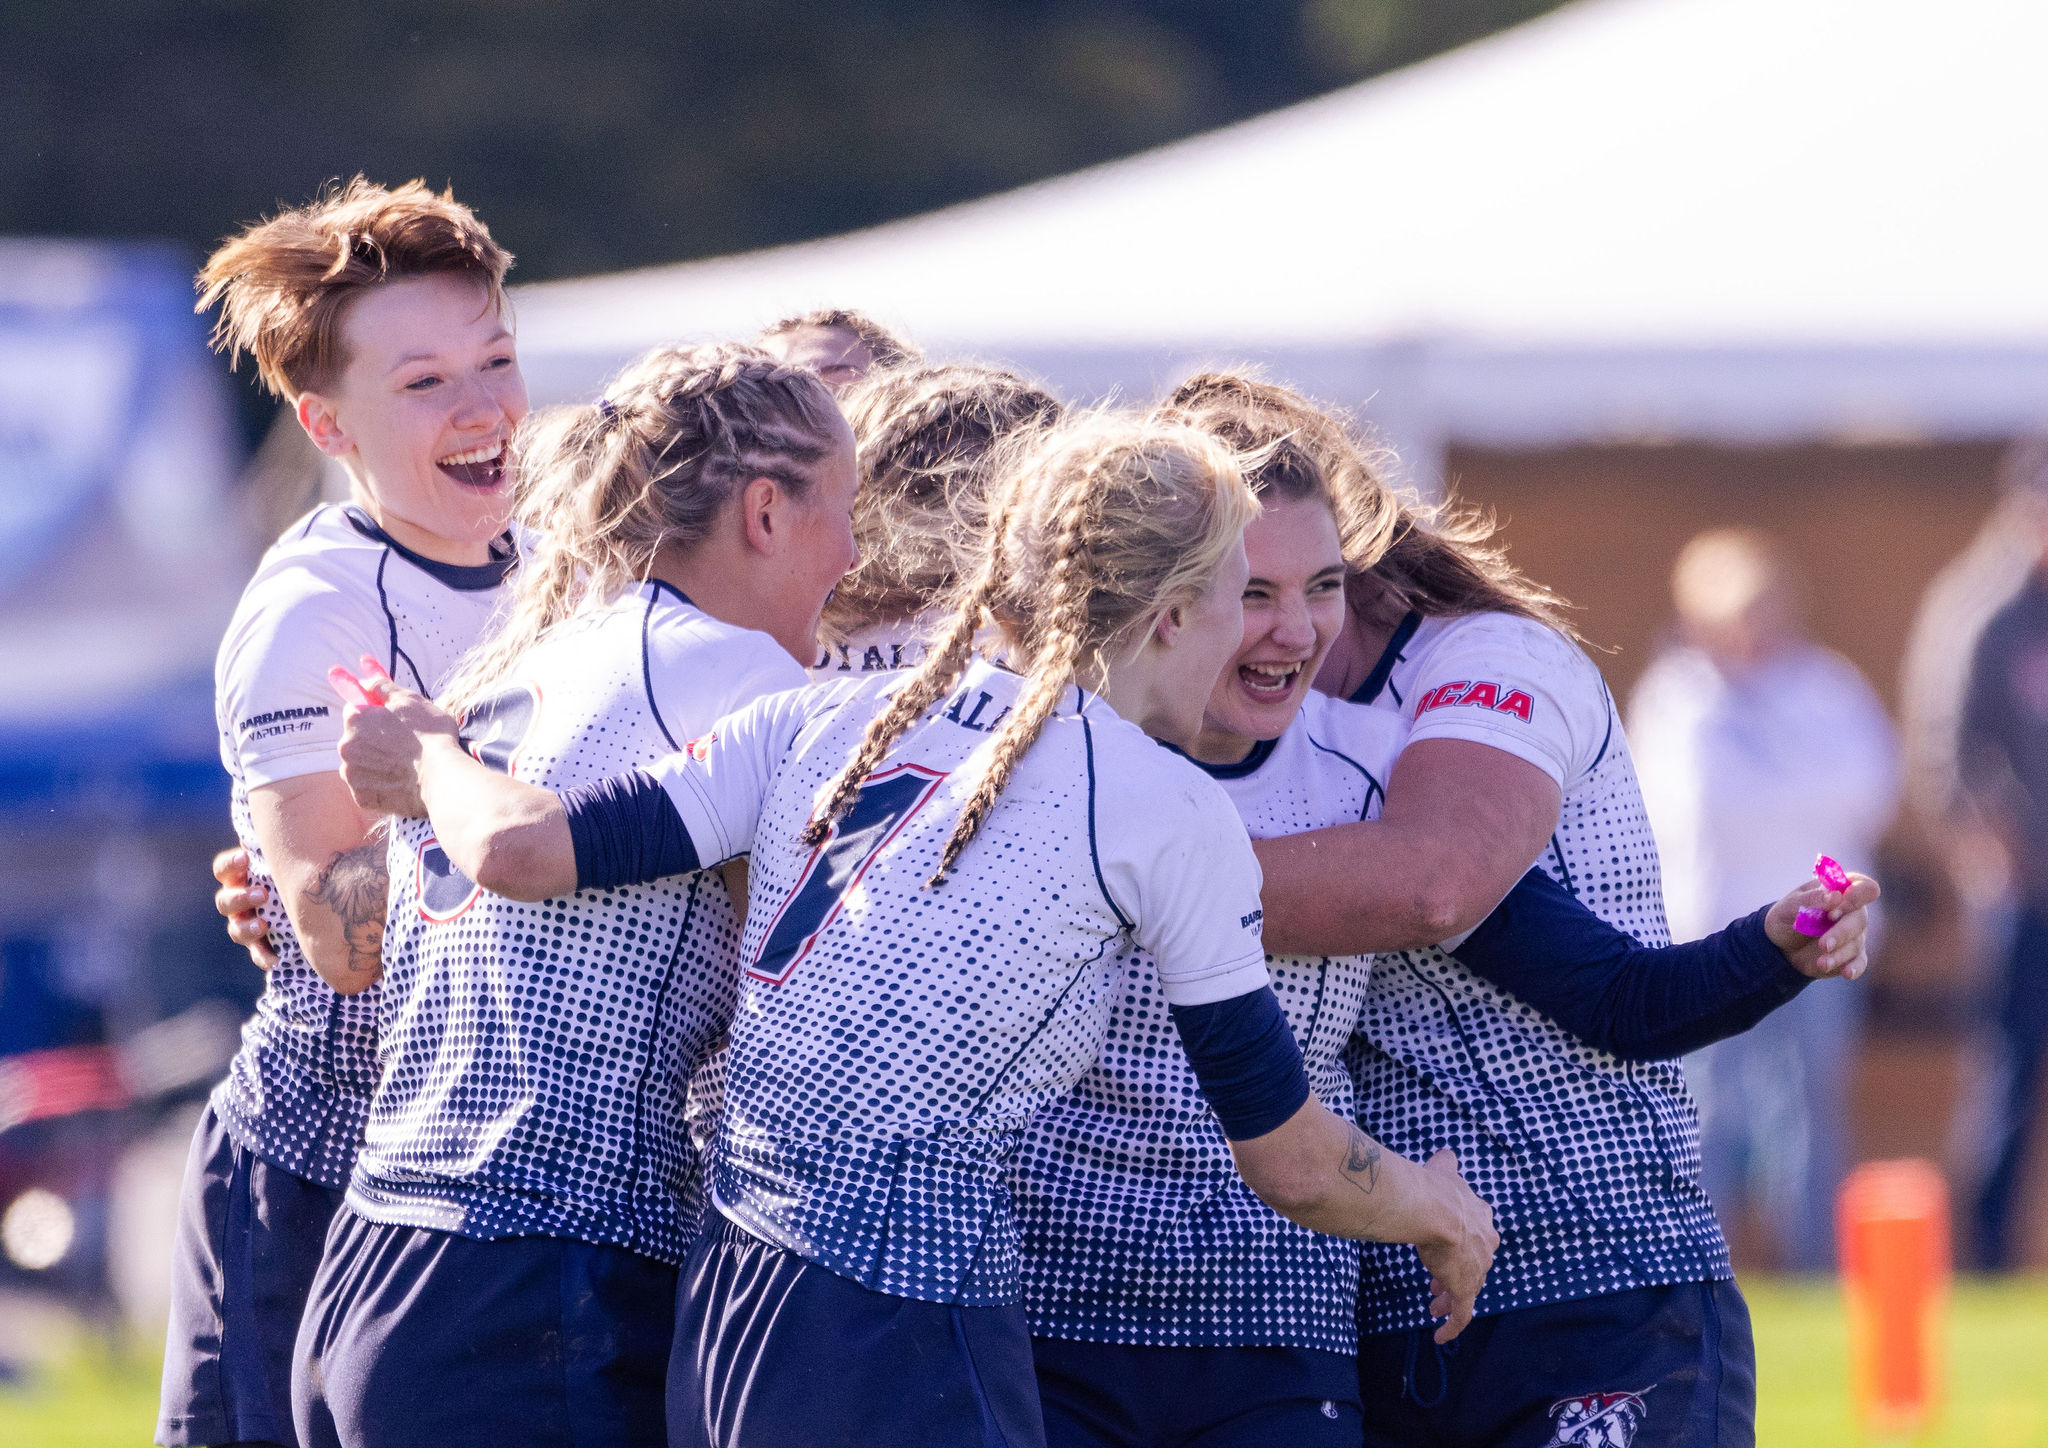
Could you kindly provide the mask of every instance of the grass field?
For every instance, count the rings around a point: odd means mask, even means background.
[[[1934,1429],[1911,1442],[1931,1448],[2048,1448],[2048,1279],[2004,1283],[1964,1282],[1955,1291],[1950,1329],[1947,1403]],[[1847,1391],[1845,1331],[1838,1292],[1832,1282],[1760,1278],[1744,1280],[1755,1323],[1759,1364],[1759,1443],[1769,1448],[1848,1448],[1872,1443],[1852,1423]],[[139,1448],[148,1443],[156,1407],[156,1362],[137,1356],[123,1360],[83,1347],[66,1353],[53,1368],[13,1385],[0,1385],[0,1445],[42,1448]]]

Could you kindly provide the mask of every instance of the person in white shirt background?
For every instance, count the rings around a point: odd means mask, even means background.
[[[1664,868],[1666,908],[1674,940],[1693,940],[1719,930],[1825,853],[1867,863],[1897,804],[1900,772],[1895,732],[1875,691],[1853,665],[1809,636],[1784,545],[1753,529],[1715,529],[1692,538],[1674,566],[1675,640],[1647,667],[1630,700],[1627,729]],[[1847,1166],[1847,1091],[1863,1006],[1861,990],[1808,991],[1748,1033],[1716,1044],[1686,1059],[1687,1075],[1701,1111],[1704,1182],[1726,1229],[1752,1204],[1783,1267],[1823,1271],[1833,1267],[1833,1194]]]

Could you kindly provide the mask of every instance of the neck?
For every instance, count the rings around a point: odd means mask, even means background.
[[[1204,764],[1226,766],[1242,763],[1252,752],[1260,741],[1252,737],[1212,726],[1205,721],[1204,725],[1184,748],[1184,752],[1194,759]]]
[[[1345,623],[1314,679],[1314,688],[1333,697],[1350,698],[1364,683],[1389,646],[1405,612],[1366,575],[1354,575],[1347,583],[1347,606]]]
[[[408,550],[436,562],[460,566],[480,566],[491,560],[489,540],[473,542],[445,538],[392,513],[378,504],[368,488],[351,472],[351,501],[363,509],[387,535]]]
[[[786,601],[763,590],[753,571],[734,561],[725,549],[703,545],[688,551],[667,543],[658,550],[648,575],[681,591],[701,610],[722,622],[767,633],[800,663],[808,666],[816,661],[812,637],[784,637],[788,631]]]
[[[1167,690],[1162,687],[1160,651],[1143,646],[1132,655],[1108,666],[1076,671],[1075,682],[1097,694],[1123,719],[1137,725],[1148,735],[1189,752],[1200,727],[1191,728],[1176,719],[1170,707]]]

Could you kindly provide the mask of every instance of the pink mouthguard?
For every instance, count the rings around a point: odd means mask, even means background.
[[[1814,874],[1828,890],[1838,893],[1845,892],[1850,888],[1851,882],[1847,872],[1838,862],[1823,853],[1816,861]],[[1817,938],[1823,935],[1831,923],[1825,910],[1813,907],[1802,907],[1796,912],[1793,929],[1808,938]]]
[[[327,676],[331,686],[345,703],[366,707],[382,707],[384,702],[369,692],[366,683],[391,682],[388,673],[374,657],[366,654],[360,658],[359,665],[364,673],[359,677],[340,664],[331,667]]]

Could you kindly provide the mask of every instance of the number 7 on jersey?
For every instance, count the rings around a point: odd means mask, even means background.
[[[773,984],[784,984],[840,910],[849,891],[857,884],[877,854],[930,798],[947,774],[908,762],[870,775],[861,785],[855,801],[811,855],[798,880],[765,930],[757,955],[746,971],[751,978]]]

